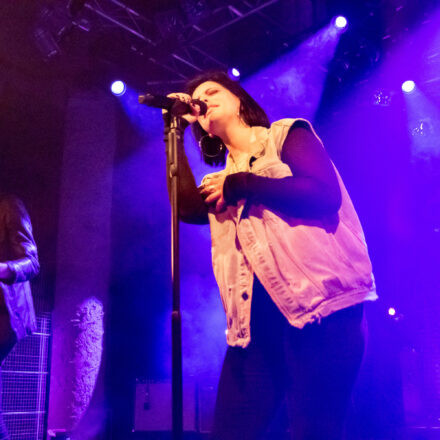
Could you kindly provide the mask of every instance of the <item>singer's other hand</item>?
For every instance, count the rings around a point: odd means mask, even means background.
[[[197,119],[199,116],[200,112],[200,108],[197,104],[193,104],[191,96],[187,94],[183,93],[172,93],[167,95],[167,97],[172,98],[176,98],[184,102],[189,104],[192,110],[191,114],[186,114],[182,116],[180,116],[191,124],[197,121]]]
[[[214,205],[216,212],[222,212],[226,207],[226,203],[223,196],[223,187],[226,175],[222,173],[214,173],[205,177],[202,183],[200,194],[205,198],[205,202],[209,205]]]

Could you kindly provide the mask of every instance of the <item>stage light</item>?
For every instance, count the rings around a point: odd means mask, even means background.
[[[125,93],[126,89],[126,85],[123,81],[117,80],[118,81],[114,81],[111,85],[111,89],[112,93],[116,96],[121,96]]]
[[[230,78],[236,80],[240,78],[240,73],[238,69],[234,67],[228,70],[228,74]]]
[[[383,89],[378,89],[374,94],[372,98],[372,104],[375,105],[385,107],[389,107],[391,104],[392,100],[392,96],[391,91]]]
[[[388,310],[388,315],[394,317],[396,314],[396,310],[392,307],[391,306]]]
[[[348,24],[348,22],[346,18],[342,16],[337,16],[335,20],[335,25],[337,28],[342,30],[346,28]]]
[[[233,76],[237,78],[240,77],[240,71],[239,73],[238,69],[234,68],[232,68],[231,72]]]
[[[41,28],[34,29],[34,40],[37,47],[45,59],[51,59],[60,54],[61,53],[60,48],[58,44],[53,36],[50,32],[45,29]]]
[[[403,92],[408,93],[410,93],[414,91],[415,87],[415,82],[411,80],[406,80],[408,81],[403,82],[401,87]]]
[[[412,136],[422,138],[426,138],[434,134],[434,130],[431,118],[427,117],[426,118],[418,120],[411,129],[411,132]]]

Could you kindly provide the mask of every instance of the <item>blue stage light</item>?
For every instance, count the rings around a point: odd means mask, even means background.
[[[238,69],[234,67],[228,70],[229,77],[232,79],[236,79],[235,80],[240,78],[240,73]]]
[[[344,29],[348,26],[348,22],[346,18],[343,16],[337,16],[334,22],[336,27],[339,29],[343,30]]]
[[[403,82],[401,88],[402,86],[402,91],[406,93],[410,93],[414,91],[415,87],[415,82],[411,80],[406,80],[408,81]]]
[[[126,85],[123,81],[117,80],[118,81],[114,81],[111,85],[111,89],[112,93],[116,96],[121,96],[125,93],[126,89]]]

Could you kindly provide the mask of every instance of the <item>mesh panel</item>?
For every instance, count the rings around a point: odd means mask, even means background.
[[[44,406],[46,395],[46,385],[48,374],[24,373],[4,372],[2,377],[3,395],[2,407],[4,413],[13,412],[27,412],[44,411]]]
[[[11,440],[30,440],[43,439],[44,423],[44,413],[29,413],[16,413],[4,414],[4,418],[10,434]]]
[[[38,329],[36,333],[18,342],[13,350],[5,360],[2,369],[2,408],[4,419],[12,440],[42,440],[44,436],[44,423],[46,415],[46,398],[49,362],[48,358],[51,327],[51,317],[49,313],[39,315],[37,319]]]

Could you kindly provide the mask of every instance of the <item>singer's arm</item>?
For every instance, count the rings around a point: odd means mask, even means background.
[[[334,168],[326,152],[318,138],[313,133],[308,124],[301,120],[292,126],[284,143],[281,158],[291,168],[293,176],[280,179],[264,177],[249,173],[238,173],[227,176],[224,183],[223,192],[224,198],[228,204],[234,204],[241,199],[246,199],[256,203],[261,203],[272,209],[289,215],[306,218],[319,218],[337,213],[341,203],[341,192]]]
[[[182,148],[182,151],[179,151],[179,186],[178,190],[179,204],[179,218],[186,223],[197,224],[209,224],[208,213],[208,208],[201,196],[198,189],[192,172],[185,153]],[[169,169],[169,165],[167,162],[167,184],[169,193],[170,195],[170,185],[171,181]]]

